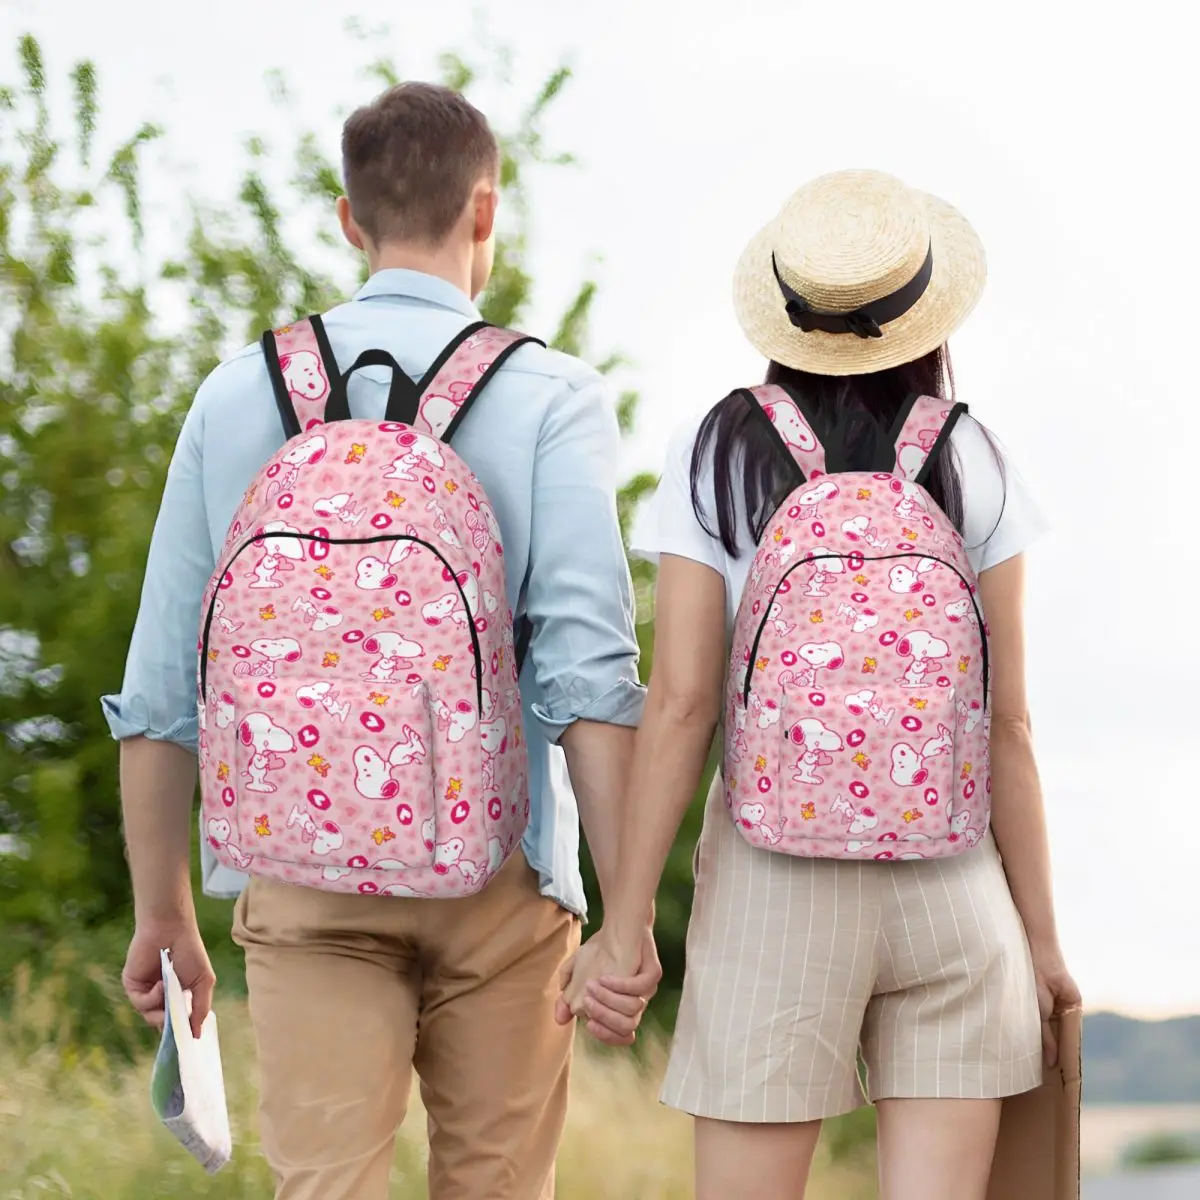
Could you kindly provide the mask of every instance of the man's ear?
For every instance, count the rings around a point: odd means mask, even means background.
[[[495,182],[490,179],[482,179],[476,186],[473,195],[474,217],[474,239],[477,244],[485,244],[493,237],[495,220],[499,199],[499,194]]]
[[[336,205],[336,212],[345,238],[356,250],[365,251],[363,234],[354,220],[347,197],[343,195],[337,198]]]

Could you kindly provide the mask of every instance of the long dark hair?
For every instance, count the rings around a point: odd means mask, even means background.
[[[711,409],[700,426],[691,461],[691,497],[698,521],[734,558],[739,554],[738,491],[753,539],[757,543],[779,504],[799,483],[796,465],[785,458],[744,395],[734,392]],[[765,382],[790,386],[806,399],[823,446],[841,448],[843,461],[868,463],[877,459],[904,401],[913,394],[954,399],[954,378],[948,350],[945,345],[919,359],[875,373],[837,377],[812,374],[770,362]],[[961,534],[963,526],[962,480],[952,445],[937,457],[926,488]],[[711,454],[716,505],[715,515],[706,512],[699,493],[706,458]],[[991,444],[1002,470],[999,453]]]

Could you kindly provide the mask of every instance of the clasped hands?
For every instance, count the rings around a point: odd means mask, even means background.
[[[599,1041],[610,1046],[627,1046],[632,1044],[648,1003],[657,991],[662,972],[651,928],[647,926],[637,942],[624,947],[603,928],[587,941],[563,967],[559,981],[561,993],[556,1006],[556,1019],[562,1026],[574,1019],[585,1021],[588,1032]]]

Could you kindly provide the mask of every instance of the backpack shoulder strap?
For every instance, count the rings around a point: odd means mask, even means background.
[[[445,348],[417,386],[420,396],[413,426],[449,444],[482,389],[516,350],[526,343],[544,344],[540,339],[480,322],[469,326]]]
[[[967,405],[927,396],[914,396],[907,401],[898,414],[892,432],[891,439],[895,449],[895,475],[920,485],[925,483],[959,419],[968,411]]]
[[[812,480],[826,474],[825,451],[814,430],[812,418],[802,400],[793,392],[781,386],[764,384],[750,389],[740,389],[741,393],[749,400],[752,410],[773,434],[783,453],[797,464],[802,476],[801,482]]]
[[[338,368],[320,315],[312,315],[297,322],[262,333],[261,344],[281,421],[288,439],[324,422],[326,402],[330,395],[332,382],[339,379]]]

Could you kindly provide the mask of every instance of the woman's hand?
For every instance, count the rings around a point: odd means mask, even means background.
[[[1055,945],[1047,948],[1031,947],[1039,1008],[1042,1025],[1042,1037],[1046,1064],[1055,1066],[1058,1058],[1058,1046],[1050,1021],[1051,1016],[1081,1005],[1081,992],[1065,966],[1061,950]]]
[[[646,927],[640,944],[625,950],[602,928],[566,964],[560,977],[562,992],[557,1004],[556,1018],[561,1025],[576,1017],[586,1018],[588,1033],[610,1047],[631,1045],[648,1003],[656,992],[662,973],[651,928]]]

